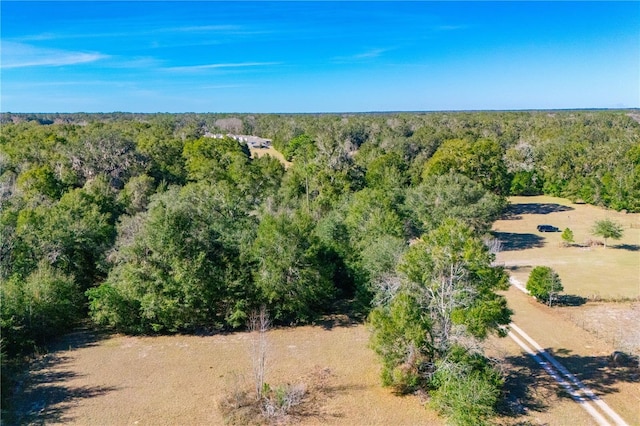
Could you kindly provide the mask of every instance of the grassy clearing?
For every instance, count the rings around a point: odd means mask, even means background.
[[[512,288],[507,294],[510,307],[515,311],[514,320],[600,395],[631,424],[639,423],[638,365],[613,365],[611,355],[620,350],[634,359],[640,354],[640,336],[637,325],[640,319],[640,214],[625,214],[587,205],[574,204],[564,199],[540,196],[536,197],[513,197],[509,215],[495,223],[493,229],[503,242],[503,250],[496,259],[508,268],[510,274],[524,284],[533,268],[539,265],[550,266],[560,275],[568,304],[560,307],[549,308]],[[569,419],[582,413],[572,413],[577,405],[564,396],[551,398],[543,391],[553,389],[554,385],[537,369],[531,369],[509,340],[494,341],[498,358],[503,359],[511,375],[510,386],[515,388],[510,402],[526,409],[522,416],[531,418],[552,424],[580,423]],[[586,245],[585,240],[602,240],[590,233],[595,222],[606,217],[623,224],[624,236],[620,241],[608,241],[609,248]],[[562,243],[561,232],[541,233],[535,228],[541,224],[552,225],[562,230],[568,227],[573,230],[575,243],[567,248]]]
[[[71,345],[52,353],[33,366],[17,401],[21,425],[29,422],[53,424],[154,425],[180,425],[225,424],[220,405],[234,389],[251,389],[250,333],[234,333],[229,335],[134,337],[119,335],[77,346]],[[305,383],[313,400],[289,419],[297,424],[376,425],[436,425],[445,423],[426,408],[417,397],[399,397],[380,386],[379,365],[368,345],[369,333],[363,325],[336,326],[333,321],[320,325],[268,331],[268,342],[266,382],[274,386],[290,384]]]
[[[503,241],[503,251],[496,256],[498,261],[511,269],[512,274],[525,284],[531,268],[539,265],[550,266],[560,275],[566,294],[596,299],[614,300],[635,299],[640,297],[640,214],[625,214],[588,205],[574,204],[565,199],[543,196],[535,197],[511,197],[510,215],[496,222],[493,227],[497,237]],[[588,240],[603,240],[591,234],[591,229],[596,221],[606,218],[614,220],[623,225],[624,233],[622,240],[608,242],[609,247],[596,246],[590,247],[584,243]],[[575,242],[571,247],[564,247],[560,232],[550,233],[537,232],[536,226],[540,224],[549,224],[562,230],[568,227],[573,231]]]
[[[252,157],[261,157],[266,155],[274,157],[280,161],[286,168],[291,167],[292,163],[286,160],[282,154],[273,147],[267,148],[251,148],[250,151]]]

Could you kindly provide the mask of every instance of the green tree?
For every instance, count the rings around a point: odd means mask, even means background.
[[[121,223],[113,257],[115,263],[104,283],[88,292],[91,316],[99,324],[130,332],[194,330],[198,326],[241,326],[246,320],[248,303],[255,298],[247,264],[243,260],[255,227],[253,220],[243,208],[244,203],[234,198],[232,192],[225,192],[224,185],[212,186],[201,183],[170,189],[153,197],[148,210]]]
[[[502,269],[491,265],[493,256],[469,227],[457,220],[447,219],[444,223],[409,248],[397,268],[406,276],[401,285],[397,287],[396,293],[382,299],[391,300],[388,304],[379,306],[371,312],[373,349],[383,358],[383,377],[387,383],[400,388],[414,386],[416,371],[425,379],[431,376],[436,361],[445,358],[457,343],[466,339],[485,339],[490,332],[501,334],[500,326],[510,323],[510,312],[504,298],[494,292],[508,287],[506,275]],[[407,324],[415,324],[407,328],[393,325],[402,323],[406,319]],[[414,371],[406,377],[398,372]]]
[[[336,207],[341,198],[361,187],[363,179],[362,172],[354,163],[346,150],[334,138],[332,127],[326,132],[330,133],[315,141],[304,135],[295,138],[291,145],[293,165],[289,167],[283,181],[281,196],[290,207],[295,208],[302,202],[305,206],[308,214],[324,215]]]
[[[270,156],[264,156],[262,157],[252,159],[251,166],[255,176],[253,180],[253,191],[259,199],[264,200],[270,198],[274,199],[281,185],[282,179],[285,173],[285,169],[278,159]]]
[[[536,171],[517,171],[512,177],[510,189],[509,193],[512,195],[537,195],[542,194],[543,184],[542,179]]]
[[[452,424],[463,426],[471,426],[492,424],[489,420],[495,413],[495,406],[499,399],[503,381],[499,372],[494,369],[486,358],[479,354],[472,354],[460,347],[455,347],[446,359],[437,361],[437,370],[431,383],[432,388],[430,405],[446,416]]]
[[[302,156],[304,161],[304,159],[308,160],[310,155],[313,155],[316,151],[315,143],[309,135],[303,134],[297,136],[290,141],[287,146],[283,152],[284,157],[288,161],[293,161],[295,157]]]
[[[406,393],[414,391],[418,388],[425,385],[426,379],[421,373],[421,369],[432,360],[425,351],[429,346],[429,338],[433,323],[428,313],[410,292],[402,291],[395,295],[387,305],[378,306],[369,314],[369,324],[372,329],[371,346],[380,358],[382,365],[382,371],[381,376],[383,385],[393,387],[402,393]]]
[[[466,176],[454,173],[447,173],[442,175],[428,176],[422,184],[409,190],[406,199],[406,209],[416,229],[423,232],[437,228],[446,218],[453,218],[461,220],[479,232],[487,231],[490,227],[492,222],[496,220],[506,206],[506,199],[490,192]]]
[[[573,231],[569,228],[565,228],[561,235],[561,237],[564,242],[565,246],[570,246],[574,241],[574,236]]]
[[[388,191],[397,191],[406,186],[408,179],[406,173],[407,165],[399,155],[395,153],[389,153],[380,156],[371,161],[367,168],[365,179],[368,187],[377,188]]]
[[[2,328],[3,347],[11,352],[7,355],[14,356],[18,354],[31,352],[35,347],[45,344],[50,339],[72,328],[80,317],[82,310],[82,303],[83,297],[80,288],[72,277],[51,266],[46,260],[41,260],[34,271],[24,279],[16,275],[7,280],[0,283],[0,292],[2,303],[0,307],[0,324]]]
[[[152,123],[137,136],[137,150],[143,155],[149,159],[149,174],[158,182],[165,181],[171,184],[183,184],[186,180],[185,161],[182,155],[184,143],[181,139],[174,137],[174,124],[168,119],[162,117],[158,117]]]
[[[359,246],[359,241],[365,242],[379,235],[389,235],[397,237],[403,237],[403,225],[402,218],[397,209],[399,204],[398,199],[389,195],[393,195],[378,189],[374,189],[366,188],[353,194],[345,206],[346,212],[344,223],[354,244]]]
[[[47,259],[52,265],[70,275],[74,276],[84,290],[94,284],[104,273],[104,258],[106,250],[113,242],[115,235],[115,198],[106,180],[95,179],[86,183],[85,188],[79,188],[64,194],[59,201],[53,204],[46,203],[21,209],[17,215],[15,225],[13,262],[12,269],[23,277],[27,276],[36,266],[41,259]]]
[[[291,216],[284,214],[273,215],[266,214],[261,220],[253,246],[253,254],[257,266],[254,276],[255,283],[267,307],[276,320],[287,321],[298,320],[305,321],[311,319],[315,314],[324,309],[334,296],[335,289],[331,278],[333,274],[333,265],[324,264],[321,260],[320,246],[313,232],[314,224],[310,217],[301,213]]]
[[[557,300],[559,293],[564,290],[559,276],[552,268],[545,266],[536,266],[531,272],[526,285],[526,289],[537,299],[547,303],[552,306],[553,302]]]
[[[56,177],[52,170],[48,165],[44,165],[31,168],[21,173],[17,180],[18,187],[19,187],[30,196],[32,197],[39,193],[45,195],[54,199],[58,199],[61,195],[64,188],[61,182]]]
[[[435,175],[441,175],[451,172],[460,173],[481,184],[487,189],[501,195],[507,194],[510,185],[507,169],[503,159],[504,151],[497,142],[486,139],[482,139],[472,142],[460,139],[446,140],[425,164],[423,174],[423,179]]]
[[[149,202],[150,197],[155,191],[153,178],[145,174],[143,174],[131,178],[125,185],[122,191],[118,195],[118,200],[126,212],[131,215],[145,210]]]
[[[285,192],[285,198],[292,200],[297,200],[300,195],[304,194],[306,209],[310,212],[311,195],[317,176],[318,167],[314,160],[317,154],[317,148],[313,140],[307,135],[303,134],[298,136],[290,141],[283,153],[287,161],[293,161],[293,165],[288,171],[283,183],[283,189]]]
[[[607,246],[607,240],[610,238],[617,240],[621,239],[623,235],[623,229],[622,225],[612,220],[608,219],[603,219],[595,223],[592,229],[593,235],[600,236],[604,238],[604,243],[605,249]]]
[[[120,129],[95,123],[88,127],[84,135],[73,143],[66,146],[65,153],[69,156],[73,170],[80,174],[86,180],[90,180],[100,175],[107,176],[111,185],[116,188],[121,188],[130,177],[139,174],[145,167],[146,159],[137,152],[135,143]]]
[[[217,139],[204,137],[199,139],[185,143],[183,152],[188,178],[193,181],[206,180],[209,182],[216,182],[224,180],[234,184],[246,183],[244,178],[246,177],[250,154],[247,147],[241,145],[233,139],[227,138]]]

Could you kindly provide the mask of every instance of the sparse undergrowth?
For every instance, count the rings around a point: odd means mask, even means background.
[[[226,424],[234,425],[295,424],[305,417],[318,416],[322,415],[323,402],[328,398],[330,389],[328,382],[334,374],[329,368],[316,367],[314,371],[294,384],[288,384],[273,386],[265,383],[261,395],[257,394],[241,375],[236,375],[233,382],[225,392],[224,396],[219,402],[218,407],[223,415]]]
[[[591,302],[598,302],[617,303],[640,302],[640,296],[632,297],[627,297],[623,296],[617,297],[604,296],[597,294],[587,295],[586,299]]]

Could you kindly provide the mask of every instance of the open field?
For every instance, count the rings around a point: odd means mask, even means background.
[[[557,312],[564,318],[572,322],[592,334],[597,338],[605,341],[612,345],[615,350],[633,354],[640,355],[640,302],[607,303],[603,302],[590,302],[580,307],[565,306],[556,308]]]
[[[88,331],[71,335],[60,350],[47,355],[32,366],[29,378],[25,380],[18,404],[22,417],[18,423],[97,425],[185,425],[224,424],[217,405],[223,395],[239,384],[251,387],[250,335],[246,333],[208,336],[180,336],[134,337],[116,335],[100,339]],[[417,397],[398,397],[380,386],[379,365],[374,354],[368,347],[368,332],[364,326],[328,322],[322,325],[273,330],[268,333],[267,372],[266,381],[273,385],[302,382],[315,372],[321,371],[327,376],[325,390],[310,413],[295,419],[295,424],[388,425],[436,425],[444,423],[422,405]]]
[[[239,386],[251,386],[250,333],[204,336],[175,336],[135,337],[119,335],[101,336],[83,330],[66,337],[57,350],[35,361],[23,383],[16,402],[21,418],[5,424],[150,425],[179,425],[224,424],[218,405],[224,394]],[[320,325],[271,330],[268,334],[267,382],[273,385],[288,383],[308,382],[320,372],[326,377],[324,391],[304,415],[290,419],[290,423],[308,425],[443,425],[444,421],[423,406],[423,401],[414,396],[400,397],[380,386],[378,361],[367,345],[369,334],[365,326],[344,321],[328,321]],[[574,371],[580,369],[578,376],[631,424],[639,424],[640,382],[637,369],[611,366],[608,360],[613,346],[558,317],[555,309],[549,309],[511,288],[507,295],[516,314],[514,320],[526,329],[561,361]],[[505,426],[529,424],[567,425],[592,425],[592,419],[510,339],[491,338],[486,344],[488,354],[498,359],[506,374],[508,395],[497,423]]]
[[[619,213],[588,205],[571,204],[568,200],[552,197],[540,196],[536,197],[511,197],[511,212],[506,218],[495,222],[493,229],[503,242],[503,251],[497,255],[497,261],[507,266],[510,274],[524,285],[532,268],[538,265],[550,266],[560,274],[568,304],[554,308],[556,314],[612,345],[614,350],[640,355],[640,266],[640,214]],[[601,218],[610,218],[624,225],[624,234],[621,240],[609,242],[609,247],[580,247],[585,239],[596,239],[589,233],[593,223]],[[569,226],[574,232],[576,243],[570,247],[564,247],[559,233],[539,233],[536,229],[537,224],[549,224],[562,229]],[[618,301],[612,303],[606,300]]]
[[[274,157],[280,161],[286,168],[290,167],[292,163],[288,161],[286,161],[283,155],[273,147],[267,148],[250,148],[251,155],[258,157],[266,156],[270,156]]]
[[[493,229],[504,245],[496,260],[505,265],[512,276],[524,285],[532,268],[539,265],[549,266],[558,272],[564,285],[565,305],[551,308],[539,303],[512,287],[506,294],[510,306],[514,311],[513,320],[530,334],[571,371],[603,398],[631,424],[640,424],[640,371],[636,358],[640,353],[640,225],[640,215],[619,213],[587,205],[573,204],[564,199],[541,196],[537,197],[512,197],[509,215],[495,223]],[[571,413],[578,406],[529,359],[529,365],[516,355],[522,352],[512,341],[492,339],[488,349],[505,362],[509,372],[508,387],[513,389],[512,401],[522,409],[522,416],[530,422],[532,412],[538,411],[533,419],[551,424],[591,424],[592,419],[579,420],[585,413]],[[624,236],[620,241],[608,241],[609,247],[587,247],[584,241],[590,239],[602,239],[589,234],[594,222],[604,218],[616,220],[624,226]],[[535,227],[540,224],[547,224],[562,229],[569,227],[574,231],[575,243],[572,247],[563,247],[560,233],[539,233]],[[612,355],[616,350],[631,355],[626,364],[621,366],[612,360]],[[525,387],[521,380],[530,381],[530,387]],[[518,395],[524,396],[522,404]],[[597,300],[616,300],[607,302]]]
[[[507,266],[514,277],[525,284],[531,268],[541,265],[550,266],[560,275],[566,294],[592,298],[616,299],[625,298],[633,299],[640,297],[640,214],[626,214],[582,204],[574,204],[565,199],[543,196],[535,197],[512,197],[509,214],[501,220],[496,221],[493,227],[497,237],[503,242],[502,252],[498,254],[497,261]],[[613,219],[624,226],[624,234],[621,240],[610,240],[607,247],[584,247],[585,240],[603,240],[590,234],[590,231],[596,221],[605,218]],[[549,224],[562,230],[568,227],[573,231],[575,242],[572,247],[562,247],[561,232],[541,233],[536,230],[538,224]]]

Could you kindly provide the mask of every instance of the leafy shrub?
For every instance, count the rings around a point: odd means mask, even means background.
[[[28,352],[40,345],[45,344],[47,340],[68,330],[74,325],[76,320],[80,317],[82,304],[82,294],[78,286],[72,277],[61,272],[45,261],[41,261],[36,269],[25,280],[15,275],[1,285],[0,291],[2,302],[0,320],[2,331],[3,345],[10,356]]]
[[[526,284],[526,288],[530,293],[532,295],[541,301],[548,302],[550,306],[557,297],[558,293],[562,291],[563,287],[559,276],[552,268],[545,266],[537,266],[532,271]]]
[[[569,246],[570,245],[574,242],[574,236],[573,231],[569,228],[565,228],[561,235],[561,237],[565,245]]]
[[[479,354],[470,354],[463,348],[456,346],[451,351],[447,358],[436,363],[436,371],[430,383],[431,391],[431,405],[441,413],[445,415],[452,424],[470,426],[490,424],[489,420],[495,413],[495,407],[498,400],[503,382],[499,373],[493,369],[485,357]]]
[[[401,393],[409,393],[415,391],[422,382],[420,367],[425,357],[420,351],[427,343],[427,336],[432,326],[428,313],[422,310],[415,298],[406,293],[400,293],[393,299],[388,307],[380,306],[373,310],[370,315],[370,323],[373,330],[371,341],[371,346],[380,357],[382,362],[382,381],[384,386],[391,386]]]

